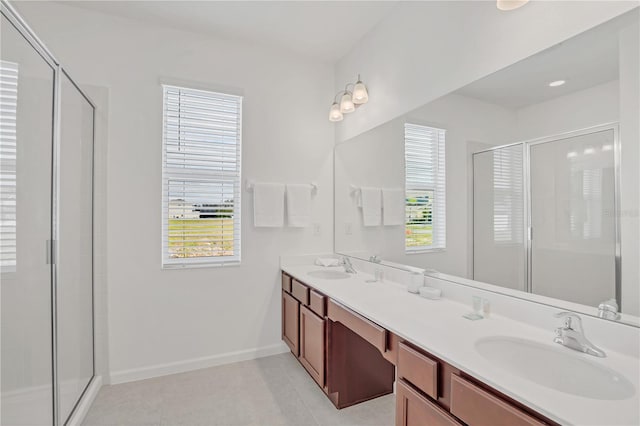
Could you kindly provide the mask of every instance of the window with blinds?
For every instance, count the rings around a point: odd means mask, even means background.
[[[241,258],[241,214],[241,131],[242,97],[238,96],[167,85],[163,85],[163,139],[162,200],[163,222],[162,257],[163,267],[180,267],[210,265],[238,264]]]
[[[493,151],[493,226],[494,242],[501,244],[521,244],[523,240],[524,226],[524,198],[523,175],[523,145],[514,145],[498,149]]]
[[[15,272],[17,265],[17,215],[17,130],[16,126],[17,118],[18,72],[18,64],[0,60],[0,272]]]
[[[406,194],[405,211],[405,247],[407,253],[436,249],[444,249],[446,245],[446,212],[445,163],[445,130],[431,127],[405,123],[405,190]]]

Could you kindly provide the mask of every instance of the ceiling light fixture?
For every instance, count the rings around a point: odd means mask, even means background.
[[[557,81],[553,81],[548,84],[551,87],[558,87],[563,85],[567,82],[564,80],[555,80]]]
[[[509,11],[517,9],[525,5],[530,0],[497,0],[497,4],[496,5],[499,10],[504,11]]]
[[[360,75],[358,75],[358,79],[356,83],[348,83],[343,91],[338,92],[334,97],[334,101],[330,108],[329,117],[329,121],[335,122],[343,120],[345,114],[351,113],[359,106],[368,102],[369,98],[366,86],[360,79]],[[340,102],[337,101],[338,96],[340,96]],[[352,91],[348,90],[352,85]]]

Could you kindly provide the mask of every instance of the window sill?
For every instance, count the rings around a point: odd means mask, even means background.
[[[211,268],[234,267],[240,266],[241,262],[238,260],[233,261],[223,262],[203,262],[181,263],[176,263],[162,264],[162,270],[173,270],[190,269]]]
[[[418,254],[436,253],[441,252],[445,252],[447,248],[424,248],[426,249],[406,250],[405,249],[405,254],[409,255]]]

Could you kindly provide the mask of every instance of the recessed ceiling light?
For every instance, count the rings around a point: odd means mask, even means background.
[[[549,83],[549,86],[552,87],[556,87],[564,85],[567,82],[564,80],[557,80]]]
[[[567,153],[567,158],[573,158],[577,156],[577,153],[574,151]]]
[[[593,154],[595,151],[594,149],[590,147],[591,148],[587,148],[584,150],[584,154],[589,155],[589,154]]]

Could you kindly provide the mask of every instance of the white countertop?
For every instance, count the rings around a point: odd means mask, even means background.
[[[622,400],[597,400],[564,393],[513,375],[483,357],[476,351],[474,344],[480,337],[503,336],[524,338],[546,344],[552,343],[554,331],[539,328],[501,316],[493,314],[489,318],[476,321],[466,320],[463,315],[471,311],[471,306],[445,299],[429,300],[407,292],[400,284],[382,282],[366,283],[371,275],[360,272],[347,279],[328,280],[309,276],[308,272],[324,268],[311,265],[282,265],[283,270],[300,281],[314,288],[347,307],[452,365],[556,422],[563,424],[588,425],[640,425],[640,359],[602,348],[607,352],[607,358],[599,358],[568,349],[575,356],[612,369],[623,375],[634,385],[636,392],[633,397]]]

